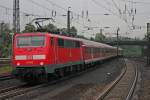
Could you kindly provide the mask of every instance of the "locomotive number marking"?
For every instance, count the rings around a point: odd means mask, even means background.
[[[33,56],[32,55],[28,55],[27,58],[27,60],[32,60],[33,58]]]

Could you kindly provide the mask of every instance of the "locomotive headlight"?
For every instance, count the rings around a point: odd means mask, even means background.
[[[15,58],[15,60],[26,60],[27,59],[26,55],[16,55]]]
[[[43,66],[45,64],[42,62],[40,62],[40,65]]]
[[[20,63],[18,61],[17,66],[20,66]]]

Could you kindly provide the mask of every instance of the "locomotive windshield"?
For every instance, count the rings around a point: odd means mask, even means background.
[[[18,36],[17,39],[17,46],[20,47],[33,46],[38,46],[43,47],[45,42],[45,36]]]

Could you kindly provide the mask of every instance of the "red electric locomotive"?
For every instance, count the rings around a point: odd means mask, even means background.
[[[13,52],[13,67],[14,65],[13,75],[18,78],[24,81],[28,81],[48,79],[53,76],[62,77],[69,74],[69,73],[81,71],[87,69],[86,64],[90,65],[103,60],[118,56],[117,55],[117,51],[116,47],[109,46],[105,44],[95,42],[82,39],[75,38],[63,36],[47,33],[38,32],[36,33],[28,33],[16,34],[14,39]]]

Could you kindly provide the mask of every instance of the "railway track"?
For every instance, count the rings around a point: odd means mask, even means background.
[[[0,58],[0,67],[3,66],[7,65],[11,65],[11,59],[9,58]]]
[[[22,95],[29,92],[33,91],[37,89],[39,89],[43,87],[48,87],[52,85],[54,85],[58,83],[62,82],[71,78],[76,77],[87,72],[92,71],[90,70],[94,70],[98,67],[93,67],[95,68],[89,68],[89,69],[82,72],[79,72],[75,74],[73,74],[69,76],[64,77],[50,82],[39,85],[33,86],[29,87],[31,86],[28,87],[28,85],[24,85],[12,87],[6,89],[0,90],[0,100],[3,100],[12,98],[17,96]]]
[[[42,86],[27,87],[29,86],[26,85],[19,85],[21,86],[16,86],[7,88],[2,90],[0,90],[0,100],[10,99],[10,98],[23,94],[38,88]]]
[[[103,92],[95,99],[98,100],[131,100],[132,96],[133,96],[134,90],[135,89],[138,77],[138,73],[137,66],[133,64],[135,64],[136,63],[129,61],[131,62],[127,61],[128,63],[126,64],[128,64],[122,73],[115,81],[105,88]],[[133,67],[134,66],[136,67]]]
[[[11,65],[11,59],[9,58],[0,58],[0,67],[5,67],[3,66]],[[1,74],[3,75],[0,75],[0,81],[2,81],[12,79],[12,78],[10,74],[5,75]]]
[[[4,89],[0,90],[0,100],[3,100],[12,98],[17,96],[22,95],[29,92],[33,91],[37,89],[39,89],[43,87],[48,87],[52,85],[56,85],[55,84],[63,81],[68,79],[69,78],[71,77],[66,77],[55,81],[54,81],[42,84],[33,86],[24,85],[11,87]],[[74,76],[70,76],[72,77]]]
[[[0,90],[0,95],[7,92],[20,88],[25,85],[19,85],[21,86],[16,86],[5,88]]]
[[[6,75],[8,76],[0,76],[0,81],[2,81],[12,79],[11,75]]]
[[[21,95],[26,95],[26,93],[29,93],[35,90],[42,89],[44,87],[53,87],[53,84],[55,87],[55,84],[60,83],[71,78],[75,77],[88,72],[92,70],[94,70],[98,67],[93,67],[95,68],[92,68],[82,72],[80,72],[76,74],[71,75],[67,77],[65,77],[61,79],[55,80],[51,82],[45,83],[40,85],[34,86],[28,87],[30,86],[21,86],[11,87],[7,89],[1,90],[0,91],[0,100],[11,99],[9,98],[14,98]]]

